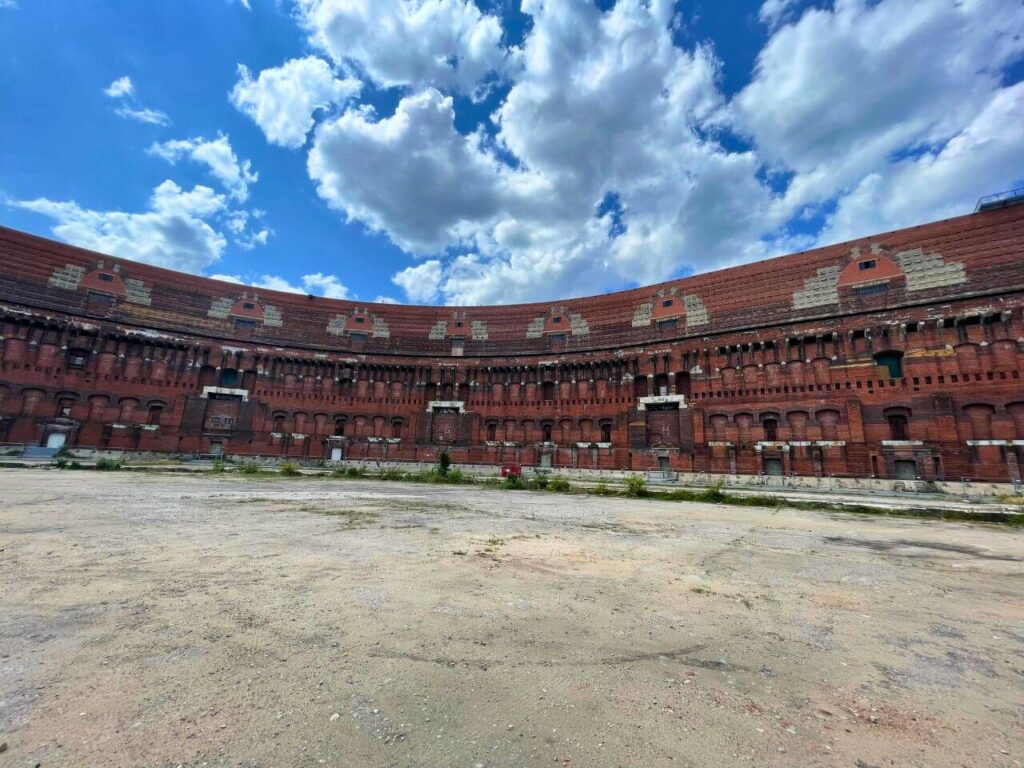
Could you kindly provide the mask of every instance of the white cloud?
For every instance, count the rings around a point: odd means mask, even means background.
[[[341,70],[351,66],[379,85],[403,87],[393,115],[378,115],[367,105],[326,117],[304,103],[289,145],[300,146],[315,121],[307,168],[322,198],[347,218],[384,234],[408,253],[429,259],[398,272],[392,278],[411,301],[465,303],[525,301],[584,294],[663,280],[688,268],[699,271],[834,239],[967,211],[979,193],[1007,186],[1024,175],[1024,140],[1019,136],[1021,92],[1003,85],[1006,67],[1024,55],[1024,4],[1002,0],[921,3],[914,0],[843,0],[801,12],[793,0],[765,0],[758,13],[771,32],[751,82],[730,102],[719,89],[720,64],[709,44],[683,48],[672,38],[677,24],[675,0],[618,0],[608,12],[590,0],[522,0],[521,11],[532,18],[521,48],[503,48],[500,25],[470,1],[298,0],[299,17],[314,42]],[[457,130],[455,95],[472,94],[497,76],[511,87],[488,121],[468,135]],[[822,211],[834,211],[818,233],[790,224],[818,220]],[[730,130],[750,140],[749,151],[731,150]]]
[[[393,276],[392,281],[397,285],[402,288],[408,298],[414,302],[427,303],[435,300],[439,295],[443,272],[441,263],[437,260],[428,260],[417,266],[404,269]]]
[[[370,110],[352,110],[318,127],[308,159],[309,175],[317,182],[319,194],[332,206],[375,229],[385,231],[399,246],[414,251],[438,250],[496,214],[502,193],[500,188],[506,175],[501,164],[479,146],[475,137],[460,136],[454,128],[452,99],[432,89],[402,99],[392,117],[377,121]]]
[[[734,102],[736,124],[754,139],[764,160],[797,173],[785,197],[788,208],[824,201],[872,173],[882,172],[893,153],[940,146],[958,134],[1001,88],[1001,68],[1024,53],[1024,5],[997,0],[971,0],[967,2],[920,2],[916,0],[838,0],[832,9],[808,9],[797,23],[779,29],[759,54],[755,76]]]
[[[869,174],[841,199],[820,237],[820,242],[836,242],[914,225],[927,220],[952,216],[971,210],[978,199],[1006,184],[1007,169],[1017,169],[1018,177],[1023,179],[1021,127],[1024,123],[1024,82],[1000,90],[963,131],[941,149],[895,163],[884,172]]]
[[[124,118],[147,124],[165,126],[170,124],[170,120],[168,116],[161,111],[149,108],[136,108],[128,106],[122,106],[115,110],[116,115]]]
[[[382,295],[378,295],[373,301],[373,303],[388,304],[398,304],[399,302],[394,298]]]
[[[110,98],[119,98],[134,95],[134,87],[129,76],[122,76],[111,83],[104,91],[105,95]]]
[[[57,222],[52,229],[54,235],[69,243],[128,259],[195,273],[203,271],[218,261],[226,245],[225,237],[211,225],[210,221],[225,210],[227,202],[224,196],[205,186],[196,186],[190,191],[184,190],[169,179],[156,187],[151,198],[149,210],[137,214],[118,211],[97,211],[83,208],[74,201],[52,201],[45,198],[13,202],[15,206],[50,217]]]
[[[249,195],[249,185],[257,182],[258,174],[251,169],[250,160],[239,161],[231,146],[229,136],[221,135],[216,139],[210,140],[195,138],[154,143],[147,152],[173,164],[186,157],[192,161],[206,166],[210,172],[229,192],[232,198],[240,202],[247,200]]]
[[[276,275],[265,274],[254,277],[243,277],[239,275],[223,274],[214,274],[209,276],[214,279],[271,290],[308,295],[315,295],[333,299],[347,299],[352,298],[347,287],[341,283],[337,275],[318,273],[302,275],[298,285],[292,283],[286,278]]]
[[[279,67],[263,70],[255,80],[246,66],[238,65],[239,78],[230,95],[231,101],[237,108],[256,122],[270,142],[290,148],[302,147],[313,125],[315,113],[336,104],[341,105],[359,93],[362,84],[354,78],[339,79],[335,77],[327,63],[319,58],[312,56],[300,59],[293,59]]]
[[[503,31],[498,17],[481,12],[473,0],[297,0],[300,15],[313,43],[339,64],[352,63],[379,85],[450,88],[470,94],[487,74],[503,67],[506,55],[501,45]]]

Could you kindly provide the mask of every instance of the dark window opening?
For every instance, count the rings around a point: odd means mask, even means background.
[[[152,425],[158,425],[160,421],[165,406],[159,405],[152,405],[148,411],[147,424]]]
[[[857,296],[867,296],[883,294],[887,292],[887,286],[884,282],[879,284],[855,288],[854,291]]]
[[[113,282],[114,278],[113,275],[105,273],[98,274],[98,279],[103,282]]]
[[[365,318],[361,317],[355,317],[354,319],[356,323],[363,324],[365,323]]]
[[[771,418],[762,420],[762,424],[766,441],[770,442],[774,442],[778,440],[778,423],[776,419]]]
[[[674,304],[672,299],[662,300],[662,307],[670,307]]]
[[[678,326],[678,320],[673,318],[659,321],[658,326],[660,330],[675,330]]]
[[[611,443],[611,425],[605,424],[601,426],[601,442],[606,443]]]
[[[903,377],[903,369],[902,365],[903,353],[896,351],[887,351],[876,354],[874,357],[876,365],[878,365],[886,368],[888,372],[888,378],[893,379],[899,379]]]
[[[542,385],[542,399],[546,401],[550,401],[554,400],[555,388],[553,382],[544,382]]]
[[[242,329],[255,329],[257,325],[257,321],[253,319],[243,318],[235,318],[235,328],[239,330]]]
[[[893,415],[888,417],[888,421],[890,430],[890,436],[892,440],[904,441],[908,439],[908,421],[906,415]]]
[[[402,424],[399,420],[392,423],[391,436],[393,438],[400,438],[402,430]]]
[[[556,324],[560,324],[562,320],[561,316],[556,316],[552,318],[552,322]]]
[[[277,432],[284,432],[284,416],[279,415],[274,417],[273,426],[272,431]]]
[[[858,269],[862,271],[872,269],[876,267],[877,261],[873,259],[862,261],[858,264]]]
[[[552,442],[552,429],[551,425],[544,425],[542,429],[543,442]]]
[[[361,341],[366,340],[367,334],[363,333],[355,332],[349,334],[350,338],[355,341]]]
[[[251,310],[255,309],[255,305],[253,303],[249,302],[245,302],[244,304],[243,302],[243,308],[247,310]]]
[[[488,424],[486,432],[487,435],[486,440],[492,442],[496,440],[496,424]]]

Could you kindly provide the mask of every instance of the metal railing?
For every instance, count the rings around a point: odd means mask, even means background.
[[[981,197],[976,204],[975,211],[976,212],[1002,207],[1024,199],[1024,187],[1013,189]]]

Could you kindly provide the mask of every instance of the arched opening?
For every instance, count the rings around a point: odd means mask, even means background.
[[[542,383],[542,399],[545,401],[554,401],[555,387],[554,382],[546,381]]]
[[[546,443],[552,442],[552,424],[542,424],[542,441]]]
[[[496,431],[497,425],[494,423],[488,423],[486,426],[486,440],[491,442],[496,441]]]
[[[887,418],[889,426],[890,435],[890,439],[900,441],[904,441],[908,439],[908,419],[906,415],[902,414],[890,414]]]
[[[159,425],[163,413],[165,409],[165,405],[162,403],[153,403],[148,407],[147,422],[148,425]]]
[[[224,368],[220,374],[220,381],[219,386],[226,388],[237,388],[239,383],[239,374],[237,370],[232,368]]]
[[[601,438],[600,442],[605,443],[611,443],[612,439],[612,425],[609,423],[604,423],[600,424]]]
[[[778,420],[774,417],[770,417],[762,419],[762,426],[764,434],[764,440],[768,442],[776,442],[778,439]]]

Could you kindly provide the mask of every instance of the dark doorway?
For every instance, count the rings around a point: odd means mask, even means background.
[[[782,476],[784,472],[782,460],[777,458],[766,458],[764,461],[764,474],[770,476]]]

